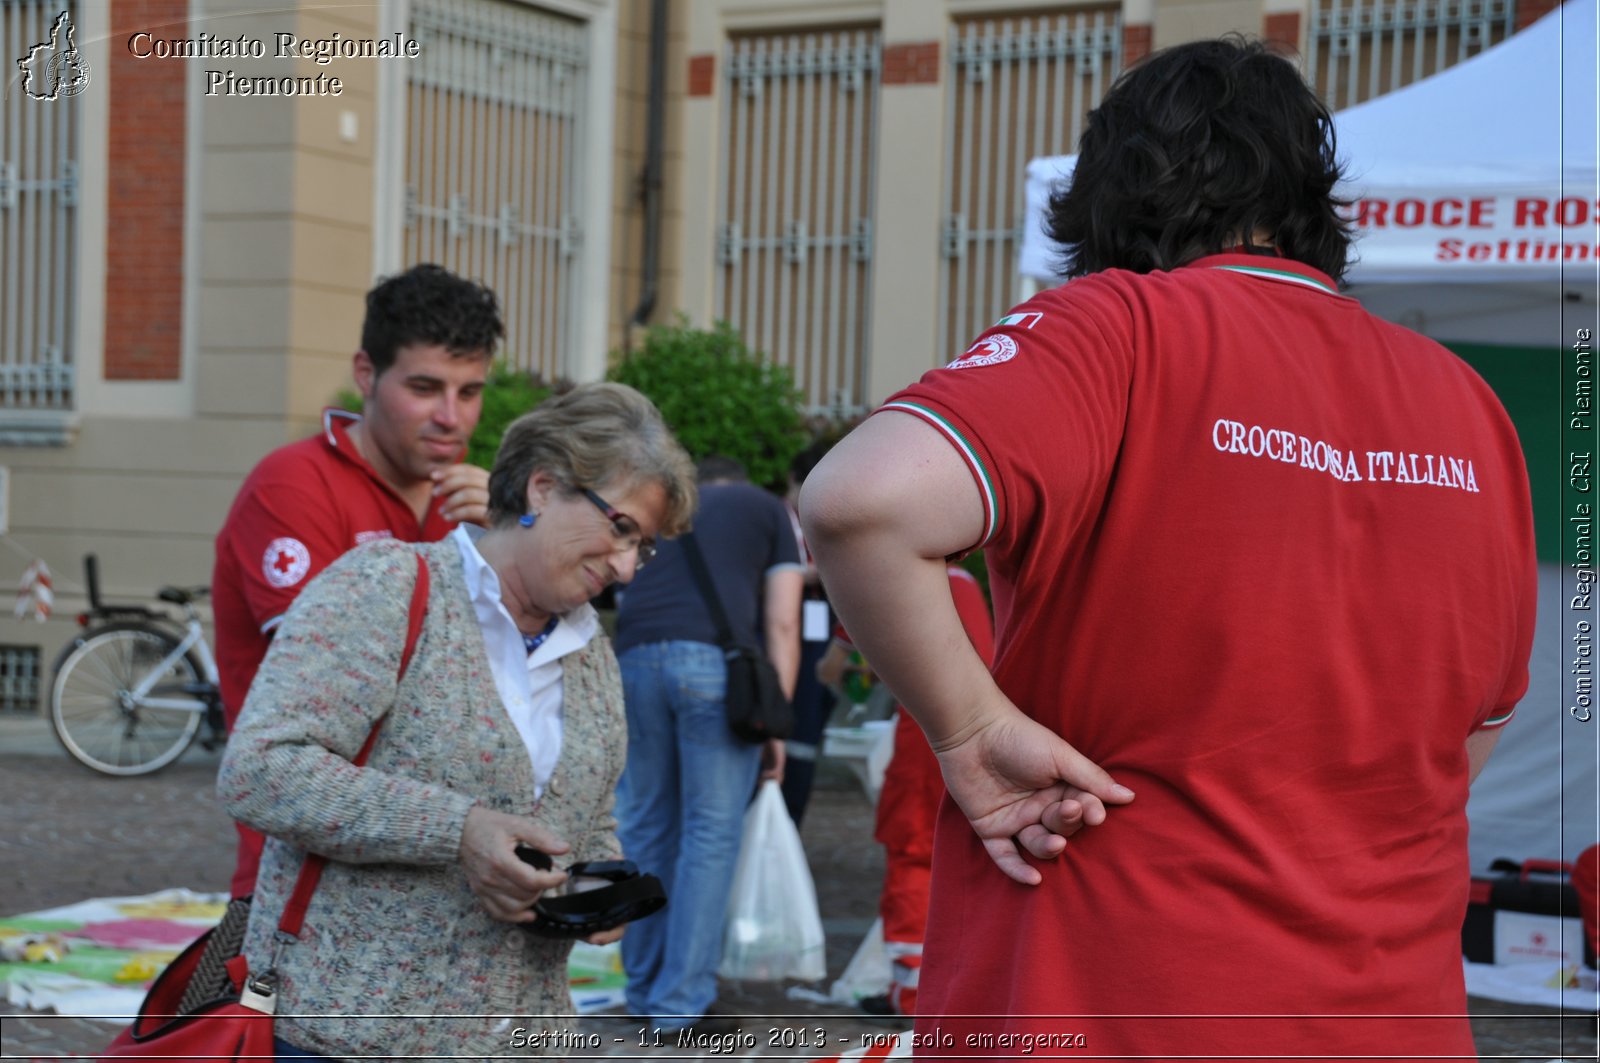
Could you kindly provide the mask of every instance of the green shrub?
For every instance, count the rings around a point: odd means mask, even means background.
[[[467,461],[485,468],[491,468],[504,432],[513,420],[532,410],[556,389],[527,371],[513,368],[505,361],[497,361],[490,369],[480,420],[469,442]]]
[[[802,408],[802,398],[787,369],[768,364],[748,348],[730,324],[720,323],[710,331],[692,328],[682,316],[676,324],[650,327],[640,349],[616,363],[609,378],[636,388],[655,403],[683,446],[697,460],[716,453],[738,460],[747,468],[751,482],[781,489],[786,480],[789,462],[810,440]]]
[[[960,562],[961,566],[968,572],[976,578],[992,608],[992,596],[989,585],[989,576],[986,563],[985,553],[980,550],[969,555]]]
[[[504,360],[493,362],[488,375],[479,422],[469,441],[466,461],[484,468],[491,468],[503,433],[512,421],[527,412],[552,393],[553,388],[525,370],[514,368]],[[363,404],[362,396],[353,389],[345,388],[337,393],[333,404],[339,408],[359,413]]]

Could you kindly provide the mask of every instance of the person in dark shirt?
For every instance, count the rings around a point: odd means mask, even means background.
[[[671,901],[664,911],[631,925],[622,943],[629,1010],[663,1030],[724,1031],[727,1021],[707,1017],[716,996],[723,922],[739,848],[744,812],[765,760],[767,776],[781,778],[785,746],[779,739],[758,746],[737,738],[726,724],[726,665],[713,618],[693,578],[682,539],[661,542],[659,553],[621,596],[615,641],[625,690],[628,726],[628,758],[618,790],[619,837],[631,860],[661,877]],[[763,648],[776,669],[786,696],[793,697],[800,652],[799,627],[803,574],[792,524],[782,499],[746,482],[742,467],[728,459],[708,459],[700,465],[700,507],[693,530],[737,642]]]

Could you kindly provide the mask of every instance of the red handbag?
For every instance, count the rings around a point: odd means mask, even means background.
[[[272,1060],[275,1056],[273,1024],[277,983],[275,970],[254,977],[248,972],[246,958],[238,952],[247,902],[235,902],[222,925],[207,931],[162,971],[148,992],[133,1023],[100,1054],[102,1059],[134,1057],[150,1060]],[[310,901],[326,863],[326,856],[307,854],[278,926],[279,941],[298,937]],[[429,569],[421,556],[410,609],[407,637],[398,677],[405,675],[422,628],[429,592]],[[360,767],[366,762],[384,721],[379,718],[352,763]],[[219,986],[214,999],[202,988],[198,1005],[193,1000],[196,976],[206,985]],[[220,975],[215,982],[206,981],[206,971],[220,964]]]

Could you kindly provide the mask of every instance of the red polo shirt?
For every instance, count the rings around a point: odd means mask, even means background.
[[[275,629],[294,599],[313,577],[352,547],[374,539],[393,537],[414,543],[441,540],[455,525],[441,516],[436,498],[420,525],[410,505],[361,457],[347,431],[360,417],[332,408],[324,413],[323,431],[317,436],[280,448],[263,459],[245,480],[216,539],[212,591],[217,661],[226,716],[231,730]],[[241,826],[240,863],[234,878],[235,896],[247,895],[253,887],[261,837]]]
[[[1371,316],[1315,269],[1280,259],[1227,254],[1148,276],[1109,270],[1043,293],[1016,309],[952,365],[931,372],[886,405],[934,426],[967,461],[986,506],[984,541],[997,617],[996,681],[1010,698],[1137,792],[1137,800],[1075,837],[1035,889],[1005,879],[948,799],[941,810],[917,1030],[942,1036],[926,1054],[1309,1057],[1473,1054],[1469,1025],[1465,1013],[1459,934],[1468,892],[1466,739],[1476,729],[1504,722],[1527,687],[1536,581],[1526,466],[1514,429],[1491,390],[1464,363],[1433,342]]]

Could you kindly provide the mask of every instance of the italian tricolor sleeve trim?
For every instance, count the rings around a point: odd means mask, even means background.
[[[1478,729],[1482,730],[1496,728],[1503,726],[1511,720],[1515,713],[1515,708],[1513,707],[1495,715],[1492,715],[1482,723]]]
[[[965,461],[980,491],[984,513],[984,529],[981,538],[971,549],[980,550],[994,537],[998,519],[996,494],[990,472],[984,467],[976,449],[949,420],[929,407],[918,403],[901,400],[885,403],[879,410],[897,410],[919,417],[943,434]]]

